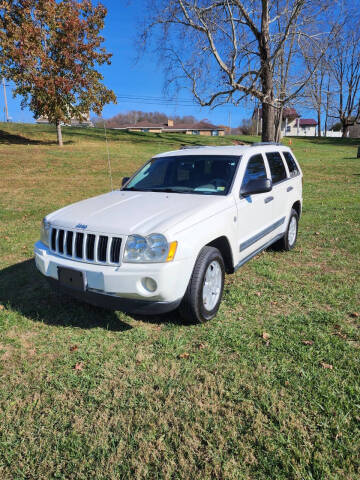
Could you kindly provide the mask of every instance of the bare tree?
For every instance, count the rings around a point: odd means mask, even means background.
[[[158,51],[167,68],[168,79],[171,83],[179,86],[185,77],[190,82],[193,94],[200,105],[213,107],[228,102],[238,105],[246,96],[253,96],[262,103],[263,128],[262,135],[263,141],[273,141],[275,137],[275,115],[277,110],[293,100],[312,76],[292,60],[295,51],[306,51],[308,47],[318,42],[319,36],[312,33],[311,25],[317,22],[319,26],[323,20],[323,14],[328,0],[171,0],[151,0],[144,16],[145,20],[141,37],[144,45],[150,44],[154,37],[158,39]],[[275,71],[282,72],[281,82],[277,82]],[[288,80],[296,77],[289,88]]]
[[[331,96],[330,85],[331,78],[329,65],[326,57],[324,56],[318,64],[317,68],[314,72],[314,62],[317,62],[316,53],[308,52],[305,58],[305,63],[306,67],[309,72],[313,71],[313,74],[304,89],[303,100],[304,105],[309,108],[315,110],[317,118],[317,134],[320,138],[322,134],[322,115],[324,110],[327,118],[329,112]],[[326,124],[325,129],[326,131],[327,126]],[[327,119],[325,123],[327,124]]]
[[[360,122],[360,40],[359,21],[352,18],[342,27],[342,34],[337,36],[337,40],[332,47],[329,62],[335,86],[335,93],[336,99],[333,106],[331,116],[340,120],[342,128],[342,133],[343,137],[348,136],[349,127]]]

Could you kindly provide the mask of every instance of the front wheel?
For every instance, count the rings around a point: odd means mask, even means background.
[[[213,247],[206,246],[201,251],[196,261],[193,272],[184,296],[179,308],[180,316],[187,322],[195,323],[208,321],[215,317],[218,311],[221,301],[224,285],[225,270],[223,258],[219,250]]]

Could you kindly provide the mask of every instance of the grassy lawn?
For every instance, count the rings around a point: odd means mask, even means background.
[[[356,141],[336,139],[293,139],[293,147],[304,171],[304,208],[297,248],[287,254],[267,250],[227,279],[223,303],[216,320],[200,326],[183,326],[175,313],[162,317],[139,318],[95,308],[54,295],[33,265],[33,243],[38,239],[41,217],[66,204],[110,190],[103,131],[95,129],[64,129],[65,148],[59,149],[55,143],[55,130],[49,126],[0,125],[0,479],[278,479],[360,479],[360,159],[356,159]],[[155,153],[178,148],[181,143],[231,143],[231,138],[190,138],[179,135],[134,134],[111,131],[109,137],[114,185],[119,186],[122,179]]]

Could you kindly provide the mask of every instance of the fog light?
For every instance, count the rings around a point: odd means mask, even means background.
[[[144,288],[150,292],[154,292],[157,288],[157,284],[155,280],[151,278],[147,277],[143,279],[142,280],[142,284]]]

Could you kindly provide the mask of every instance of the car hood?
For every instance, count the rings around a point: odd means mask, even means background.
[[[225,196],[184,194],[157,192],[131,192],[118,190],[72,204],[57,211],[47,216],[52,225],[68,229],[83,229],[89,232],[94,232],[127,235],[135,233],[145,235],[152,233],[166,233],[171,229],[182,230],[230,207],[233,203],[230,198]]]

